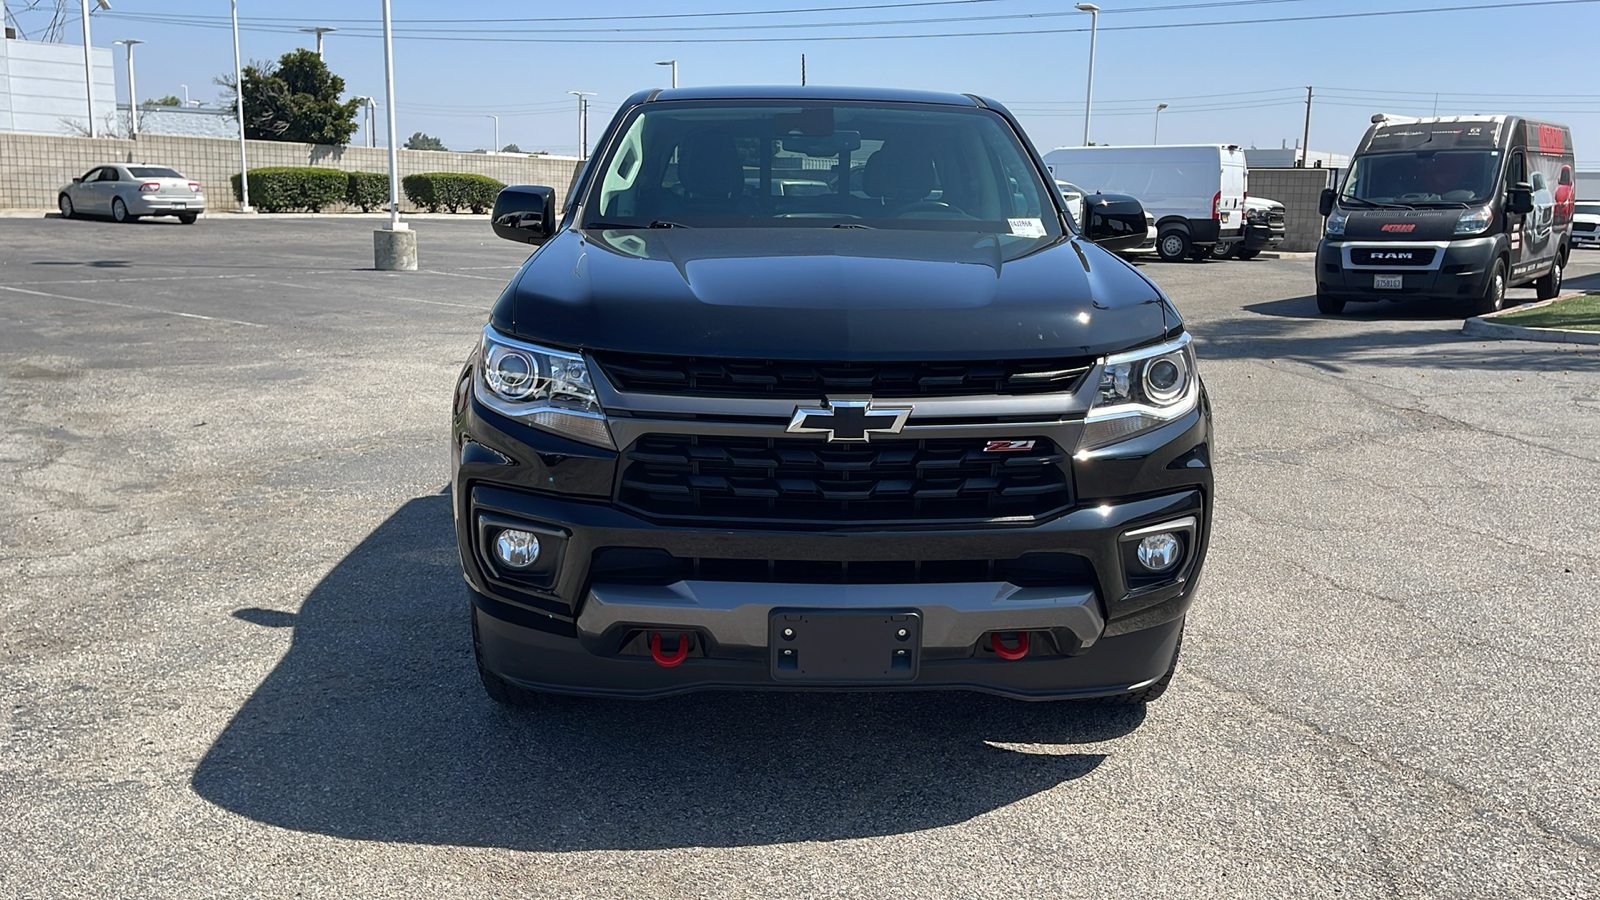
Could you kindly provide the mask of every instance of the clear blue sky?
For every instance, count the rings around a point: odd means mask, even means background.
[[[1073,0],[803,0],[783,7],[769,0],[615,0],[607,3],[393,0],[399,134],[428,131],[454,149],[488,148],[494,137],[488,114],[499,114],[501,143],[571,154],[577,141],[572,90],[595,91],[592,139],[620,100],[637,89],[667,85],[670,74],[657,60],[678,59],[680,84],[798,83],[801,53],[806,54],[809,83],[910,87],[986,94],[1011,105],[1041,150],[1081,141],[1090,16],[1072,9]],[[1571,124],[1580,164],[1600,170],[1600,97],[1585,52],[1600,28],[1600,1],[1528,6],[1486,0],[1101,0],[1091,139],[1116,144],[1150,142],[1156,103],[1170,103],[1159,119],[1161,142],[1225,142],[1275,148],[1302,135],[1306,84],[1314,86],[1311,148],[1349,153],[1373,113],[1522,113]],[[92,15],[94,44],[138,37],[137,76],[141,99],[182,91],[216,104],[222,90],[211,79],[233,67],[227,0],[112,0],[113,10]],[[326,60],[354,95],[383,96],[380,0],[240,0],[242,56],[263,61],[314,41],[295,28],[325,24],[342,29],[326,37]],[[43,30],[56,0],[8,0],[25,33]],[[1018,31],[1004,35],[855,40],[840,37]],[[1359,18],[1292,19],[1429,8],[1447,11]],[[65,40],[81,41],[74,2]],[[878,7],[786,14],[784,8]],[[119,91],[125,92],[122,49],[117,47]],[[1272,22],[1205,25],[1253,18]]]

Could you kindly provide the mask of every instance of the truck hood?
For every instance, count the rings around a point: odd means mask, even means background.
[[[1136,270],[1106,251],[1078,239],[1039,240],[1004,235],[875,229],[792,228],[564,230],[529,258],[494,308],[491,320],[497,329],[520,338],[569,348],[641,353],[829,361],[1015,358],[1098,355],[1155,341],[1182,323],[1164,295]]]
[[[1446,241],[1454,239],[1454,228],[1463,210],[1458,208],[1409,210],[1395,209],[1341,209],[1348,217],[1344,236],[1345,240]]]

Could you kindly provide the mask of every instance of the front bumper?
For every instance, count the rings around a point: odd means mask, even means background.
[[[619,457],[499,417],[462,391],[458,408],[454,508],[464,575],[473,592],[481,656],[490,672],[520,686],[563,692],[652,695],[716,687],[794,688],[773,680],[768,624],[776,610],[910,611],[921,617],[920,667],[914,679],[891,684],[839,682],[829,688],[970,688],[1026,697],[1084,696],[1124,692],[1161,677],[1171,662],[1183,616],[1195,597],[1210,531],[1209,409],[1206,401],[1184,418],[1071,462],[1076,501],[1069,510],[1035,521],[766,524],[659,521],[618,506],[611,497]],[[1166,522],[1186,529],[1184,558],[1172,573],[1157,580],[1129,570],[1127,532]],[[488,546],[500,527],[522,528],[540,535],[543,562],[525,573],[500,572]],[[612,552],[647,553],[679,566],[665,577],[601,565]],[[689,658],[667,669],[652,661],[648,639],[657,633],[670,644],[688,634]],[[1017,578],[1007,562],[1044,557],[1065,561],[1046,583]],[[1022,660],[1003,660],[992,648],[993,635],[1031,635],[1031,652]],[[953,562],[991,562],[990,576],[945,580],[936,573]],[[924,578],[863,584],[837,572],[904,572],[912,565]],[[1081,424],[1065,422],[1053,441],[1071,447]]]
[[[1503,237],[1487,236],[1439,243],[1438,252],[1429,265],[1420,267],[1368,265],[1356,266],[1348,262],[1346,248],[1355,246],[1400,250],[1433,245],[1420,243],[1322,239],[1317,250],[1317,285],[1319,293],[1347,301],[1361,301],[1476,298],[1482,294],[1495,262],[1500,256]],[[1378,289],[1375,285],[1377,275],[1402,276],[1402,287]]]
[[[1254,251],[1269,250],[1281,244],[1285,237],[1285,228],[1280,225],[1275,227],[1268,225],[1251,224],[1246,227],[1243,242],[1244,249]]]
[[[1575,228],[1571,231],[1571,241],[1574,246],[1600,246],[1600,230],[1581,231]]]

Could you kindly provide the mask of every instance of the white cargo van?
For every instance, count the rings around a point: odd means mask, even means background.
[[[1163,260],[1206,259],[1216,244],[1233,245],[1244,237],[1244,202],[1247,191],[1247,170],[1243,151],[1237,145],[1156,145],[1152,146],[1063,147],[1046,154],[1044,160],[1057,180],[1074,183],[1089,191],[1125,193],[1137,198],[1156,220],[1158,253]]]

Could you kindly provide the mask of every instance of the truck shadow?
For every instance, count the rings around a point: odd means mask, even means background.
[[[1104,752],[1064,752],[1062,745],[1102,742],[1126,735],[1143,721],[1142,709],[1024,703],[973,694],[705,694],[648,702],[557,699],[536,710],[511,712],[496,707],[481,692],[472,663],[466,602],[457,564],[448,496],[412,499],[348,555],[307,597],[298,614],[248,608],[233,615],[258,626],[294,628],[291,649],[215,741],[191,778],[196,793],[226,810],[279,827],[355,839],[561,851],[743,845],[887,835],[954,824],[1049,790],[1095,770]]]

